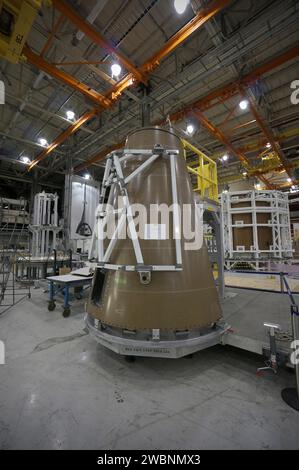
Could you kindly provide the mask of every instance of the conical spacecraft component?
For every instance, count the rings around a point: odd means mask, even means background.
[[[193,246],[184,229],[185,214],[193,228],[198,230],[199,213],[185,161],[181,139],[172,132],[156,128],[143,128],[129,135],[124,152],[112,154],[107,162],[105,175],[106,186],[110,188],[108,204],[113,210],[105,214],[105,205],[102,199],[97,215],[98,232],[93,235],[93,244],[96,248],[102,242],[102,247],[96,251],[97,267],[87,309],[86,323],[98,340],[111,349],[123,354],[155,355],[177,357],[218,342],[223,329],[219,322],[222,315],[207,248],[204,243]],[[130,236],[114,240],[108,238],[101,242],[103,231],[103,218],[107,224],[111,215],[119,214],[117,229],[127,228]],[[148,216],[160,205],[172,208],[169,225],[163,223],[159,218],[152,223]],[[139,214],[138,223],[133,219],[131,211],[137,203],[144,208],[144,213]],[[134,238],[138,228],[138,238]],[[180,238],[176,235],[179,230]]]

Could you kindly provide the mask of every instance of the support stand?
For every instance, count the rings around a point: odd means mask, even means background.
[[[266,365],[257,369],[258,374],[264,371],[269,370],[273,372],[275,374],[277,374],[278,369],[277,356],[277,351],[275,334],[275,330],[280,330],[280,326],[275,324],[269,323],[264,323],[264,327],[269,328],[270,348],[270,360],[265,363]]]

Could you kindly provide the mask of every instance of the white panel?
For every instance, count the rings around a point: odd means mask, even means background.
[[[145,232],[144,236],[145,240],[166,240],[167,238],[166,225],[164,224],[145,224]]]

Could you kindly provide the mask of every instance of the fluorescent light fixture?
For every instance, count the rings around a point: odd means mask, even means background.
[[[222,161],[224,161],[224,162],[228,160],[229,158],[227,154],[225,154],[224,156],[223,154]]]
[[[121,70],[122,70],[120,65],[118,63],[114,63],[113,65],[112,63],[111,69],[112,77],[116,77],[117,78],[121,74]]]
[[[66,113],[67,119],[69,120],[73,120],[75,116],[75,114],[72,110],[68,110]]]
[[[39,138],[39,141],[40,145],[44,146],[45,147],[48,145],[48,141],[47,140],[43,138]]]
[[[189,0],[174,0],[174,7],[177,13],[179,14],[183,14],[185,11],[189,3]]]
[[[187,133],[190,135],[192,135],[194,131],[194,126],[192,124],[188,124],[187,127]]]
[[[84,179],[89,180],[91,177],[91,175],[87,173],[84,175]]]
[[[29,164],[31,160],[30,159],[28,156],[21,156],[21,161],[25,164]]]
[[[248,100],[242,100],[239,104],[240,109],[242,110],[246,110],[248,106]]]

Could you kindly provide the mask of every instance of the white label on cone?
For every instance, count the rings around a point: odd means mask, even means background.
[[[145,227],[145,240],[165,240],[167,239],[166,234],[166,225],[164,224],[146,224]]]

